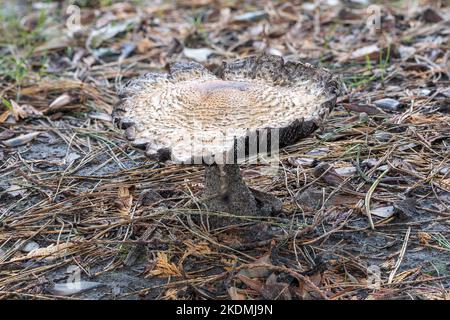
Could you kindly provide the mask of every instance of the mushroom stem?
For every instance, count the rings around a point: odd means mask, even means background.
[[[205,167],[205,195],[207,199],[204,203],[205,203],[209,211],[220,212],[224,212],[240,216],[253,216],[258,214],[258,210],[255,198],[253,194],[247,186],[241,176],[239,166],[236,164],[230,164],[220,165],[214,164]],[[218,217],[218,219],[211,219],[214,220],[224,219],[222,217]]]
[[[240,171],[238,164],[215,165],[206,166],[205,171],[205,195],[206,200],[203,201],[209,211],[218,212],[224,212],[239,216],[265,216],[277,211],[281,211],[281,201],[269,194],[248,187],[242,177]],[[225,218],[222,216],[209,216],[209,222],[214,226],[225,226],[234,222],[241,222],[236,219]]]

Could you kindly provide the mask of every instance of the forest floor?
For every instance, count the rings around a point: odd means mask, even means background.
[[[435,1],[413,6],[414,1],[378,2],[376,8],[363,1],[322,1],[320,7],[312,3],[292,2],[215,1],[209,0],[179,1],[176,7],[169,1],[134,1],[130,4],[101,1],[75,1],[81,8],[80,22],[77,18],[78,8],[63,2],[6,1],[0,8],[0,235],[0,299],[328,299],[449,299],[450,281],[450,200],[449,33],[449,9]],[[264,52],[328,68],[341,77],[347,88],[324,127],[311,136],[282,151],[277,175],[266,175],[264,165],[243,165],[242,172],[249,186],[272,193],[283,201],[283,211],[278,215],[214,230],[195,223],[191,217],[202,213],[189,205],[201,196],[203,167],[156,163],[145,158],[142,152],[130,146],[121,132],[112,126],[110,112],[117,101],[116,91],[128,79],[152,71],[164,71],[170,62],[192,58],[214,71],[222,61]],[[376,29],[366,24],[371,18],[375,23]]]

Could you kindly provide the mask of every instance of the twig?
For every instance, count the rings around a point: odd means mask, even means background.
[[[387,174],[390,169],[391,168],[387,168],[374,182],[367,193],[365,199],[365,207],[366,213],[368,217],[371,229],[374,230],[374,225],[371,213],[370,205],[370,201],[373,193],[379,183],[384,176],[385,175]]]
[[[395,275],[401,264],[403,258],[406,251],[407,245],[409,239],[411,228],[412,227],[408,227],[403,244],[403,245],[401,249],[399,257],[396,264],[394,268],[390,274],[388,281],[388,284],[391,284]]]

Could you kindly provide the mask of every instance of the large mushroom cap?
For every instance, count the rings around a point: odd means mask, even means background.
[[[327,71],[304,63],[284,62],[282,57],[267,55],[251,57],[223,64],[218,77],[197,63],[191,62],[172,64],[169,74],[151,73],[129,82],[120,92],[121,102],[115,109],[114,118],[121,128],[126,130],[127,137],[137,145],[145,146],[147,155],[156,155],[159,160],[166,159],[171,156],[174,161],[188,162],[201,157],[222,155],[233,151],[236,146],[236,141],[240,141],[252,133],[267,129],[279,129],[279,146],[287,146],[312,133],[325,118],[334,105],[339,91],[339,82]]]

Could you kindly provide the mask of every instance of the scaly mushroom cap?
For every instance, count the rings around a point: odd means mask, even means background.
[[[320,125],[334,105],[340,90],[340,84],[328,71],[300,62],[284,62],[281,57],[268,55],[250,57],[223,64],[217,77],[199,64],[194,62],[176,63],[170,66],[169,74],[151,73],[129,82],[120,93],[121,102],[115,109],[113,116],[114,120],[122,129],[126,129],[126,135],[135,145],[145,148],[147,155],[162,161],[172,157],[174,161],[189,162],[194,159],[233,152],[238,144],[251,134],[264,129],[279,129],[279,147],[287,146],[310,134]]]

